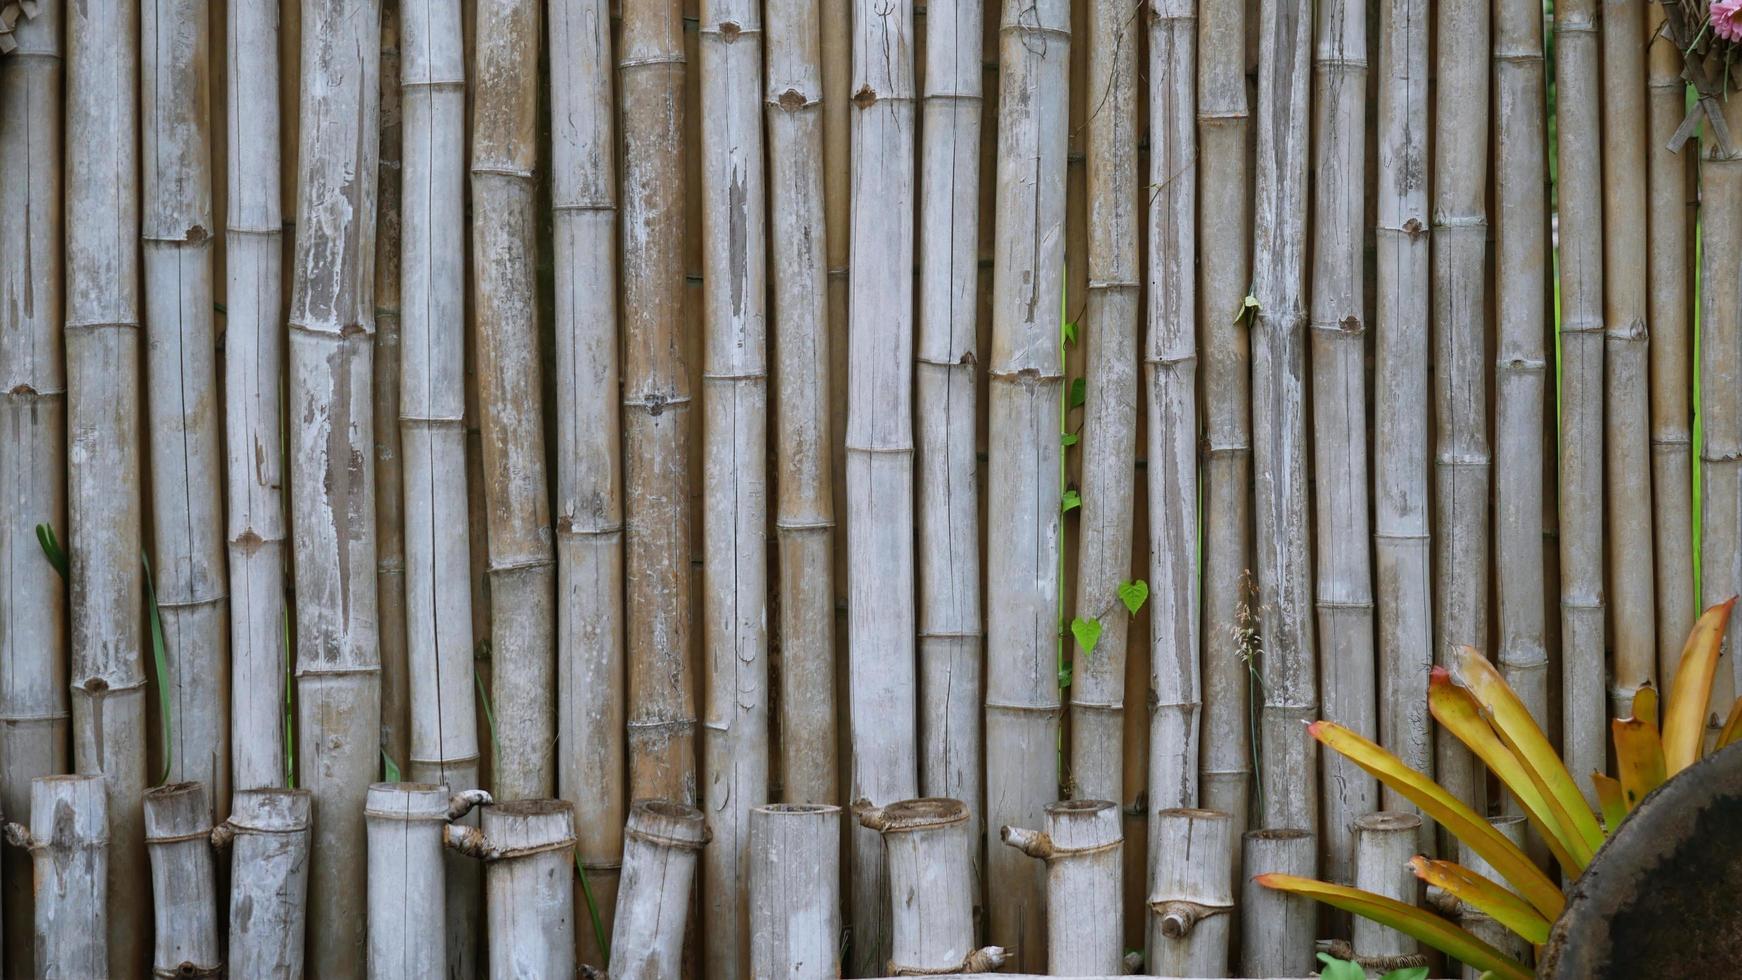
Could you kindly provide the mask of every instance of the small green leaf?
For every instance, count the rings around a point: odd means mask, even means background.
[[[1068,512],[1081,506],[1081,498],[1080,493],[1076,490],[1072,489],[1064,492],[1062,499],[1062,512]]]
[[[1080,441],[1080,437],[1076,433],[1061,433],[1061,445],[1065,447],[1075,446]]]
[[[1249,294],[1244,297],[1241,308],[1237,311],[1233,322],[1237,324],[1249,315],[1255,313],[1259,307],[1259,303],[1255,297]]]
[[[1131,615],[1136,615],[1149,597],[1149,588],[1146,582],[1140,578],[1132,581],[1121,583],[1117,589],[1118,596]]]
[[[1317,953],[1317,959],[1325,965],[1318,975],[1323,980],[1366,980],[1365,970],[1357,964],[1336,958],[1326,953]]]
[[[1061,689],[1070,687],[1072,682],[1072,669],[1070,665],[1065,664],[1058,667],[1058,685]]]
[[[51,525],[45,523],[36,525],[35,530],[40,545],[47,559],[65,582],[69,574],[68,557],[59,544]]]
[[[1079,326],[1076,322],[1070,321],[1066,321],[1062,323],[1061,334],[1062,342],[1067,346],[1076,343],[1079,335]]]
[[[1069,397],[1069,408],[1081,407],[1086,401],[1086,378],[1076,378],[1071,383]]]
[[[1072,618],[1070,626],[1071,632],[1078,645],[1086,654],[1092,653],[1103,631],[1102,624],[1096,619],[1091,618],[1086,620],[1080,617]]]
[[[381,749],[381,754],[383,765],[384,781],[394,783],[401,781],[400,769],[390,755],[386,753],[385,749]]]

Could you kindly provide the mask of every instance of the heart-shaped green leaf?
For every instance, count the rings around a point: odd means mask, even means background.
[[[1118,587],[1116,592],[1130,614],[1136,615],[1149,597],[1149,588],[1146,582],[1140,578],[1129,582],[1123,582]]]
[[[1072,380],[1069,391],[1069,408],[1075,408],[1083,405],[1086,400],[1086,379],[1082,378]]]
[[[1068,512],[1081,506],[1082,503],[1080,493],[1076,490],[1066,490],[1062,496],[1061,509],[1064,512]]]
[[[1098,619],[1085,619],[1077,617],[1072,620],[1070,628],[1073,636],[1084,653],[1092,653],[1101,635],[1103,628]]]

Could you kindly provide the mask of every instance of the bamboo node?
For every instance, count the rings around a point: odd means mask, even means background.
[[[1005,947],[989,946],[969,952],[960,965],[932,968],[901,965],[892,960],[888,962],[888,971],[891,976],[950,976],[963,973],[978,973],[998,971],[1009,958],[1009,951]]]
[[[1199,922],[1212,916],[1231,913],[1233,909],[1232,903],[1211,905],[1184,899],[1152,900],[1149,907],[1160,916],[1160,928],[1163,936],[1172,939],[1179,939],[1188,936]]]
[[[853,104],[861,109],[866,109],[874,105],[877,100],[877,93],[868,84],[861,87],[852,97]]]
[[[1347,940],[1335,939],[1329,942],[1328,951],[1332,957],[1353,962],[1371,971],[1382,973],[1427,965],[1427,957],[1419,953],[1392,955],[1368,956],[1358,954]]]
[[[4,836],[7,843],[20,848],[29,849],[33,846],[34,842],[28,827],[14,822],[7,822],[4,827]]]
[[[448,819],[457,820],[469,813],[474,807],[492,805],[494,801],[490,793],[481,789],[468,789],[453,794],[450,798],[448,812]]]

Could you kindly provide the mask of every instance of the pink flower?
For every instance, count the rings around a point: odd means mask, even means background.
[[[1734,43],[1742,42],[1742,0],[1714,0],[1710,6],[1710,23],[1714,34],[1718,37]]]

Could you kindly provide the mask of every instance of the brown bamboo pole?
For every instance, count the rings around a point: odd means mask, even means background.
[[[1605,454],[1608,567],[1607,590],[1612,606],[1613,677],[1609,693],[1610,718],[1630,717],[1633,693],[1641,684],[1656,682],[1657,668],[1651,479],[1649,403],[1648,259],[1644,9],[1624,0],[1604,0],[1601,14],[1603,235],[1604,276]]]
[[[1378,597],[1379,723],[1380,743],[1420,772],[1433,771],[1429,719],[1421,698],[1433,658],[1428,471],[1428,415],[1421,407],[1429,382],[1430,265],[1426,165],[1429,149],[1429,6],[1426,0],[1385,0],[1380,9],[1378,55],[1378,140],[1375,181],[1377,295],[1374,380],[1375,564]],[[1412,810],[1410,803],[1389,789],[1381,794],[1387,810]],[[1423,830],[1419,846],[1431,849],[1431,830]]]
[[[1075,616],[1101,625],[1100,637],[1092,650],[1075,649],[1071,688],[1070,776],[1079,799],[1122,799],[1124,680],[1130,618],[1118,592],[1130,573],[1138,391],[1138,320],[1142,302],[1138,153],[1137,82],[1143,17],[1129,0],[1095,0],[1087,8],[1087,98],[1088,292],[1080,329],[1086,351],[1081,462]],[[1171,42],[1195,26],[1188,9],[1185,16],[1156,23],[1150,76],[1167,96],[1192,82],[1191,44],[1178,51]],[[1155,261],[1165,274],[1151,276],[1158,293],[1151,300],[1171,326],[1190,319],[1191,278],[1191,244],[1177,262],[1164,255]],[[1183,103],[1167,98],[1152,99],[1152,111],[1166,131],[1166,154],[1151,153],[1156,170],[1176,162],[1179,129],[1193,125],[1189,89]],[[1173,210],[1193,184],[1188,173],[1181,193],[1164,190],[1147,195],[1159,226],[1152,231],[1171,245],[1195,226]],[[1170,672],[1179,656],[1170,644],[1189,633],[1190,616],[1184,628],[1172,626],[1154,642],[1166,651]],[[1174,438],[1190,432],[1172,425],[1161,430],[1171,462]],[[1164,574],[1152,573],[1156,586],[1169,581],[1179,562],[1163,560]],[[1173,531],[1178,505],[1163,510]],[[1160,366],[1157,379],[1174,380],[1168,368]],[[1187,746],[1174,742],[1166,751],[1183,751]],[[1191,376],[1183,378],[1189,400]]]
[[[150,855],[155,937],[152,976],[213,976],[223,973],[217,905],[214,856],[210,836],[212,829],[211,808],[202,782],[177,782],[155,787],[143,796],[143,810],[147,844]]]
[[[71,10],[66,34],[66,322],[68,466],[67,546],[70,562],[73,761],[77,772],[105,777],[111,846],[107,868],[114,909],[105,917],[111,973],[127,977],[146,967],[149,954],[148,876],[139,803],[146,784],[145,674],[143,664],[138,360],[141,310],[138,121],[139,6],[132,0]]]
[[[682,321],[684,273],[683,181],[684,60],[680,8],[676,0],[626,0],[623,14],[618,63],[621,100],[622,221],[623,487],[627,503],[626,542],[629,779],[634,796],[663,796],[687,804],[696,800],[695,693],[690,640],[690,452],[691,400]]]
[[[493,786],[498,799],[548,798],[555,790],[555,573],[546,477],[540,343],[536,287],[536,200],[538,60],[541,15],[538,0],[491,0],[476,7],[478,41],[472,122],[471,183],[474,213],[472,255],[477,325],[476,352],[488,536],[493,671],[494,753]]]
[[[681,974],[685,925],[692,899],[698,852],[706,847],[711,836],[699,809],[665,800],[639,800],[632,806],[624,832],[623,872],[618,913],[611,937],[610,976],[635,980],[676,980]]]
[[[1576,98],[1557,101],[1560,322],[1560,543],[1562,638],[1562,751],[1572,772],[1604,770],[1606,731],[1603,578],[1603,297],[1600,124],[1597,98]],[[1558,92],[1598,92],[1597,10],[1595,0],[1563,0],[1555,6],[1555,77]]]
[[[852,798],[883,805],[915,796],[918,784],[915,646],[912,372],[915,149],[912,9],[906,1],[856,0],[853,8],[851,146],[851,251],[854,269],[848,284],[848,372],[846,452],[849,696]],[[880,841],[874,830],[852,829],[849,972],[863,975],[879,971],[890,952],[890,915]]]
[[[1200,681],[1197,567],[1199,517],[1197,511],[1197,395],[1196,280],[1192,264],[1197,240],[1196,49],[1196,8],[1186,0],[1153,0],[1150,19],[1149,95],[1151,151],[1148,203],[1148,326],[1143,357],[1147,399],[1147,444],[1150,535],[1151,647],[1151,713],[1148,796],[1152,864],[1160,809],[1196,806],[1198,799]],[[1128,535],[1126,526],[1108,532]]]
[[[779,740],[779,770],[787,801],[826,804],[838,799],[833,536],[835,532],[832,467],[830,463],[831,349],[826,238],[816,230],[826,223],[824,149],[826,103],[823,88],[820,22],[825,5],[814,0],[777,0],[768,5],[766,18],[768,181],[774,318],[775,392],[775,512],[781,651],[781,731],[804,734]]]
[[[1048,0],[1035,5],[1014,1],[1004,5],[1000,31],[1000,95],[998,107],[992,341],[989,381],[988,527],[1001,529],[987,539],[988,659],[986,715],[987,826],[1033,826],[1043,818],[1042,807],[1056,798],[1060,694],[1057,683],[1061,503],[1059,417],[1063,383],[1057,320],[1063,281],[1070,3]],[[1045,968],[1043,870],[1016,851],[993,847],[988,855],[989,941],[1013,949],[1016,969],[1035,972]]]
[[[27,974],[45,980],[56,977],[133,976],[147,968],[144,960],[130,965],[128,974],[115,974],[107,940],[114,934],[107,923],[118,911],[109,900],[114,829],[108,814],[108,793],[99,774],[36,776],[32,785],[29,827],[10,822],[5,828],[7,843],[28,849],[40,886],[35,896],[34,941],[34,968]]]
[[[1724,104],[1730,135],[1727,147],[1713,138],[1709,125],[1703,132],[1700,177],[1701,222],[1700,405],[1703,433],[1701,452],[1701,522],[1702,602],[1710,605],[1742,592],[1742,283],[1737,279],[1735,256],[1742,254],[1742,113],[1741,98]],[[1724,646],[1732,661],[1730,671],[1719,669],[1712,688],[1711,705],[1729,704],[1742,680],[1735,675],[1736,642],[1727,636]]]
[[[1647,142],[1648,301],[1652,483],[1659,684],[1668,690],[1680,658],[1680,649],[1696,618],[1693,580],[1691,393],[1691,297],[1688,153],[1671,150],[1668,144],[1687,112],[1682,53],[1663,29],[1663,5],[1650,3],[1647,10]]]
[[[1238,877],[1240,841],[1247,824],[1254,761],[1249,694],[1251,673],[1242,639],[1243,616],[1251,612],[1247,587],[1252,566],[1250,348],[1244,301],[1251,283],[1251,133],[1246,74],[1246,3],[1205,4],[1199,13],[1197,105],[1200,169],[1220,176],[1201,182],[1200,212],[1215,218],[1198,222],[1199,281],[1206,453],[1203,471],[1203,521],[1201,666],[1203,703],[1199,797],[1203,807],[1229,814],[1230,862]]]
[[[226,303],[224,377],[230,616],[232,785],[245,789],[281,785],[286,777],[284,736],[286,604],[282,380],[285,338],[280,323],[284,311],[278,46],[278,0],[238,0],[227,7],[227,134]]]
[[[29,813],[32,779],[69,770],[66,584],[43,555],[34,528],[45,523],[60,533],[67,531],[67,391],[62,332],[65,296],[63,280],[62,33],[64,6],[41,3],[35,18],[18,21],[11,36],[18,47],[0,60],[0,172],[9,176],[0,185],[0,213],[15,218],[0,226],[0,608],[21,612],[0,616],[0,725],[0,812],[21,817]],[[0,905],[4,910],[4,973],[26,977],[32,970],[34,888],[29,860],[7,860],[0,878]]]
[[[840,865],[841,809],[827,804],[763,805],[750,810],[750,884],[751,976],[758,978],[796,980],[833,980],[840,977],[841,889]]]
[[[828,363],[831,387],[827,416],[825,464],[829,469],[835,526],[832,535],[834,631],[835,646],[843,649],[849,638],[848,604],[850,585],[847,529],[841,517],[847,513],[845,439],[848,414],[846,392],[849,387],[849,307],[851,243],[851,195],[853,47],[853,4],[835,2],[821,4],[821,62],[824,249],[826,254]],[[825,802],[848,803],[844,795],[851,782],[851,724],[836,724],[836,794]],[[851,705],[850,669],[835,672],[836,702]],[[851,882],[844,885],[849,896],[853,894]],[[786,606],[788,593],[783,591],[782,606]],[[856,839],[849,825],[848,841]]]
[[[227,942],[230,975],[241,980],[285,976],[296,977],[302,974],[305,951],[306,896],[308,883],[311,797],[306,789],[261,788],[236,792],[228,821],[213,830],[213,843],[232,848]]]
[[[372,411],[373,275],[380,13],[375,0],[303,0],[298,213],[289,338],[290,382],[288,396],[293,544],[297,585],[297,685],[299,785],[312,790],[315,804],[309,887],[310,972],[317,976],[343,976],[364,956],[366,897],[363,818],[364,798],[379,769],[380,703],[373,469],[367,460],[375,426]]]
[[[1365,284],[1364,280],[1367,44],[1365,3],[1360,0],[1329,0],[1318,4],[1314,64],[1314,206],[1310,320],[1314,467],[1316,474],[1316,605],[1324,715],[1372,737],[1377,735],[1373,589],[1369,556],[1368,477],[1365,365]],[[1338,754],[1327,754],[1322,760],[1324,874],[1333,882],[1353,880],[1354,820],[1378,807],[1378,784],[1371,776]]]
[[[1252,330],[1253,388],[1252,392],[1258,587],[1264,649],[1260,821],[1262,827],[1317,828],[1318,799],[1313,750],[1299,723],[1318,714],[1317,665],[1309,603],[1312,596],[1304,403],[1306,309],[1303,305],[1308,134],[1310,8],[1302,0],[1264,0],[1260,3],[1258,112],[1252,296],[1257,303]]]

